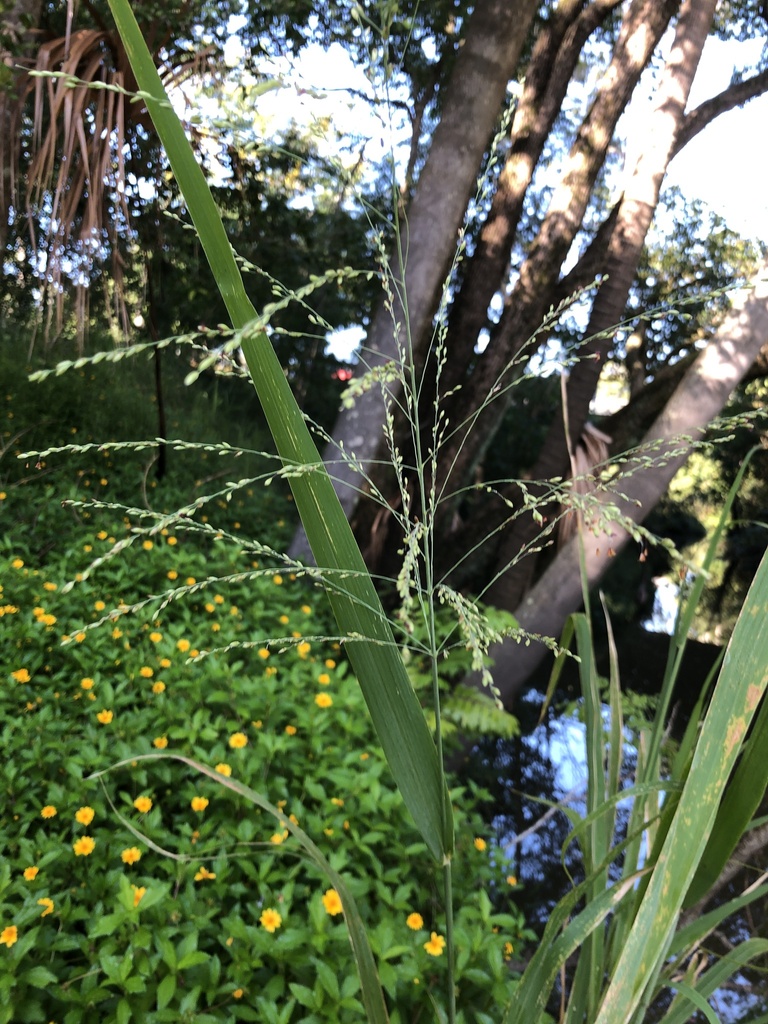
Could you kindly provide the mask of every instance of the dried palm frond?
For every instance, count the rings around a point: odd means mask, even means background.
[[[41,42],[33,58],[17,70],[14,106],[6,116],[11,133],[0,153],[4,170],[3,179],[16,209],[26,209],[34,246],[45,245],[44,286],[56,307],[57,329],[61,329],[64,288],[63,273],[65,265],[76,286],[78,323],[82,329],[86,321],[88,286],[94,262],[109,248],[112,258],[113,287],[117,296],[121,295],[125,260],[120,247],[131,235],[126,162],[132,162],[136,180],[153,178],[150,168],[142,166],[137,129],[151,136],[152,126],[145,105],[135,97],[136,83],[119,35],[99,27],[69,31],[65,35]],[[191,75],[209,69],[212,46],[200,51],[176,50],[171,57],[165,49],[159,70],[166,88],[175,86]],[[17,180],[21,154],[21,128],[30,117],[28,167],[25,187]],[[120,300],[122,327],[127,331],[125,304]],[[40,224],[44,239],[34,238],[35,223]],[[9,197],[0,195],[1,208],[8,211]]]

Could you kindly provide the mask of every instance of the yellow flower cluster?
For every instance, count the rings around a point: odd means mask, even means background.
[[[331,917],[342,913],[343,909],[342,903],[338,893],[335,889],[328,889],[322,897],[322,902],[325,910]]]
[[[277,911],[271,908],[267,908],[262,913],[259,920],[262,926],[268,933],[273,933],[282,925],[282,917]]]
[[[75,815],[76,821],[80,824],[87,827],[92,821],[95,815],[94,809],[87,805],[79,808]]]

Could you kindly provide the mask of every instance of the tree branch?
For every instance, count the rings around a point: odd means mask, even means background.
[[[740,82],[734,83],[720,93],[701,104],[687,114],[677,135],[672,155],[673,157],[709,124],[720,115],[757,97],[768,91],[768,69]]]

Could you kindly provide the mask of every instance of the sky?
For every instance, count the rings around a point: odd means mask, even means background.
[[[768,94],[716,119],[683,149],[670,165],[664,186],[678,185],[687,197],[701,199],[743,236],[768,243],[768,190],[765,186],[765,139],[768,122]],[[402,117],[390,126],[349,90],[372,94],[372,87],[362,68],[355,66],[343,48],[337,44],[326,50],[317,44],[306,47],[291,67],[286,64],[275,67],[275,74],[281,74],[286,86],[259,98],[259,114],[280,123],[292,118],[309,126],[314,120],[330,115],[335,128],[346,135],[367,137],[366,156],[374,162],[390,151],[399,154],[401,167],[407,158],[408,129]],[[689,101],[689,110],[729,85],[734,66],[745,67],[758,61],[763,45],[761,39],[738,43],[708,38]],[[625,128],[629,140],[642,139],[642,122],[652,106],[652,94],[648,76],[640,84],[619,129]],[[332,348],[339,358],[349,358],[361,339],[362,331],[354,328],[335,337]],[[234,67],[240,59],[234,36],[227,56]],[[662,47],[671,41],[671,32],[662,43]],[[359,148],[349,159],[357,159]]]

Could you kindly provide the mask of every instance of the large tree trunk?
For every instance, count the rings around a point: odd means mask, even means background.
[[[713,418],[719,414],[733,390],[742,381],[768,339],[768,265],[766,261],[750,287],[735,295],[732,309],[712,339],[690,367],[665,408],[643,439],[642,451],[624,467],[603,505],[614,505],[630,522],[641,523],[665,492],[674,475],[688,459],[693,439],[700,438]],[[559,637],[567,617],[581,606],[582,597],[579,558],[579,536],[572,539],[559,553],[514,613],[522,628],[536,635]],[[546,655],[546,648],[535,642],[526,647],[507,640],[491,650],[494,681],[506,706],[510,709],[529,675]],[[614,524],[597,535],[584,531],[583,536],[586,575],[591,586],[598,582],[614,556],[627,544],[631,534]],[[650,455],[653,465],[644,464]]]
[[[501,112],[508,83],[513,76],[537,6],[536,0],[477,0],[446,93],[442,115],[403,225],[403,236],[391,261],[397,305],[391,311],[384,297],[375,310],[365,344],[365,362],[372,367],[398,358],[399,345],[407,351],[419,352],[424,338],[429,336],[440,293],[451,262],[466,209],[474,189],[481,160]],[[360,475],[367,471],[383,439],[384,408],[381,398],[374,387],[359,398],[353,407],[340,413],[325,457],[345,511],[350,515],[363,483]],[[307,556],[306,540],[298,534],[291,549],[294,556]],[[355,456],[355,466],[338,457],[341,448]]]
[[[511,126],[511,147],[500,176],[488,215],[480,233],[472,258],[468,263],[459,294],[451,307],[448,325],[449,357],[441,383],[446,393],[462,382],[474,355],[474,347],[482,330],[487,324],[490,303],[497,291],[504,286],[510,254],[524,209],[525,197],[548,138],[561,108],[585,42],[618,4],[617,0],[598,0],[584,8],[583,0],[561,0],[550,20],[539,33],[529,61],[523,91]]]
[[[582,223],[593,188],[603,165],[619,119],[674,12],[680,0],[632,0],[624,19],[611,61],[599,85],[594,100],[580,128],[541,227],[520,270],[519,277],[506,302],[501,320],[467,385],[448,403],[447,414],[452,424],[462,425],[441,454],[443,467],[450,467],[453,489],[465,482],[484,454],[511,400],[509,385],[520,370],[514,363],[541,325],[560,278],[562,265]],[[477,417],[478,396],[494,396],[481,416]],[[438,494],[447,481],[438,481]]]
[[[590,404],[606,357],[613,343],[611,328],[622,320],[631,288],[658,203],[662,182],[673,154],[677,135],[684,120],[686,106],[701,54],[713,21],[717,0],[684,0],[677,23],[674,41],[656,92],[653,109],[644,133],[642,149],[629,176],[606,253],[603,271],[607,276],[595,298],[585,336],[587,340],[567,383],[568,434],[573,444],[578,441],[588,417]],[[498,567],[512,566],[500,576],[486,594],[488,602],[505,608],[514,608],[522,597],[529,577],[527,559],[515,564],[515,557],[536,535],[539,527],[530,515],[522,515],[508,529],[498,555]],[[558,414],[553,422],[531,475],[534,480],[547,480],[568,473],[569,461],[563,417]]]

